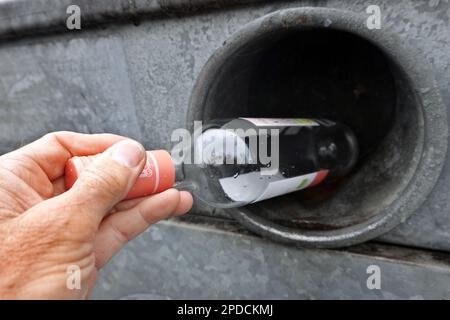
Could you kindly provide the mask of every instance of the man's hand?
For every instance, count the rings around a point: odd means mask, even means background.
[[[171,189],[157,195],[126,201],[121,201],[133,185],[144,166],[146,155],[143,147],[135,141],[111,134],[99,134],[91,135],[66,132],[50,133],[29,145],[0,157],[0,298],[47,299],[85,298],[92,291],[98,272],[126,242],[134,238],[154,222],[187,212],[192,206],[191,194]],[[92,155],[104,152],[101,156],[88,166],[71,189],[65,193],[64,184],[64,167],[67,160],[74,156]],[[81,289],[67,288],[68,270],[75,265],[81,272]]]

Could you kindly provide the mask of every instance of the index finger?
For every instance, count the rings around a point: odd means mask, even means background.
[[[35,162],[46,174],[51,181],[63,175],[66,162],[73,156],[81,156],[92,155],[100,153],[119,141],[127,138],[122,136],[111,134],[88,134],[63,131],[50,133],[35,141],[19,149],[4,155],[4,157],[24,157]]]

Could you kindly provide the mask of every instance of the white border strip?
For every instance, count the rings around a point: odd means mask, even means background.
[[[152,194],[156,193],[157,188],[158,189],[160,181],[160,176],[158,164],[154,156],[151,152],[146,153],[150,156],[154,165],[155,177],[155,186],[153,191]]]

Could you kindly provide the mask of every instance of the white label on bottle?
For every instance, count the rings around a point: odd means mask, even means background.
[[[264,176],[259,172],[253,172],[244,174],[234,177],[223,178],[219,180],[222,188],[229,198],[237,202],[255,202],[260,201],[285,194],[303,189],[320,183],[328,174],[328,170],[323,170],[316,172],[290,178],[286,178],[280,174],[269,176]],[[255,191],[259,195],[256,200],[253,200]],[[266,187],[262,190],[257,190],[264,186]]]
[[[321,171],[317,172],[285,179],[280,180],[269,183],[263,193],[255,200],[252,202],[256,202],[275,197],[285,194],[304,189],[310,186],[314,183],[316,178]],[[316,182],[317,184],[325,177],[320,177],[320,181]]]
[[[319,126],[320,124],[314,120],[310,119],[296,118],[239,118],[245,120],[246,120],[252,123],[257,126],[271,127],[286,126]]]

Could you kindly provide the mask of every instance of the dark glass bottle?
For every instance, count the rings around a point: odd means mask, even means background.
[[[358,143],[352,131],[346,125],[323,119],[284,119],[262,118],[236,118],[238,119],[211,121],[194,140],[191,151],[192,159],[182,164],[183,180],[188,181],[194,194],[201,200],[212,206],[226,208],[240,206],[310,187],[345,175],[352,169],[358,158]]]

